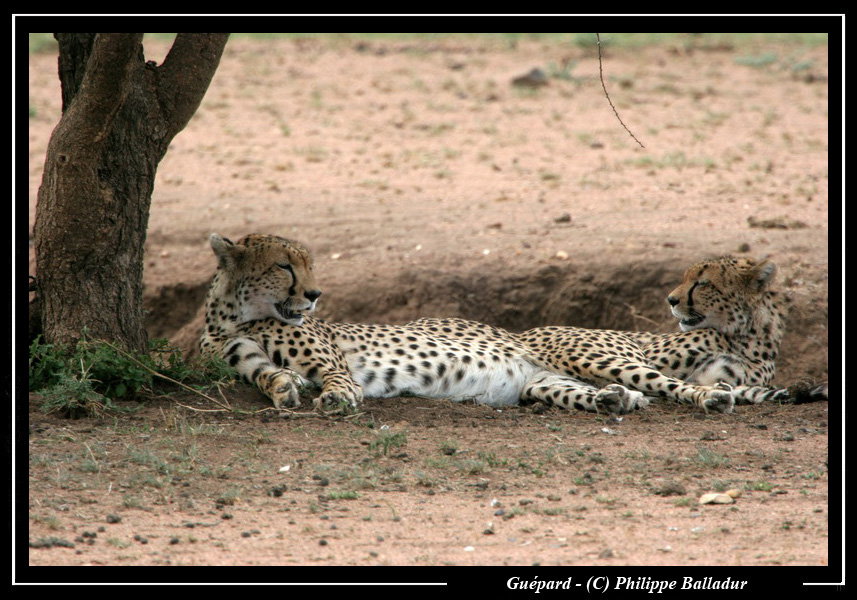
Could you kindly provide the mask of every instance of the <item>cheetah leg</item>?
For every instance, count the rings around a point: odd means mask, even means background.
[[[786,403],[790,401],[790,394],[788,389],[762,386],[751,386],[740,385],[732,387],[732,394],[736,404],[759,404],[765,402],[769,402]]]
[[[790,402],[791,395],[788,389],[757,385],[745,385],[748,380],[746,367],[740,360],[730,354],[713,354],[700,361],[698,366],[683,380],[687,383],[695,385],[710,386],[720,383],[731,386],[735,404],[758,404],[764,402]]]
[[[571,377],[545,372],[540,372],[525,384],[521,394],[521,400],[532,400],[569,409],[573,408],[593,412],[604,412],[615,415],[625,414],[648,405],[649,401],[642,393],[629,390],[622,385],[612,384],[601,390]]]
[[[629,359],[615,359],[604,365],[596,364],[590,365],[587,375],[595,380],[617,383],[648,396],[656,395],[683,402],[688,402],[700,407],[706,412],[731,413],[735,402],[731,386],[719,384],[710,386],[692,385],[685,382],[668,376],[644,364]]]
[[[759,404],[765,402],[774,402],[784,404],[799,404],[803,403],[828,400],[828,392],[827,383],[815,384],[805,381],[799,381],[787,388],[777,388],[762,386],[737,386],[732,389],[737,404]]]
[[[363,388],[353,380],[350,373],[342,371],[330,371],[322,374],[322,393],[313,401],[316,408],[323,408],[327,410],[353,410],[363,401]]]
[[[289,369],[284,369],[274,364],[260,345],[254,339],[242,337],[230,341],[223,349],[223,355],[225,359],[247,383],[257,386],[260,391],[273,402],[275,408],[293,408],[300,405],[299,394],[299,387],[301,380],[298,374]]]

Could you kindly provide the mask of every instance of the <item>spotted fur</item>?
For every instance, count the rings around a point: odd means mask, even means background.
[[[301,244],[274,236],[250,235],[235,243],[213,234],[210,241],[219,263],[206,302],[206,327],[200,342],[202,353],[223,356],[248,383],[255,384],[279,409],[299,406],[298,388],[306,380],[322,388],[315,404],[322,407],[355,406],[365,397],[390,397],[406,394],[455,400],[471,400],[493,406],[514,405],[522,399],[548,399],[560,406],[622,414],[648,404],[642,393],[617,385],[600,390],[568,376],[549,372],[516,335],[492,326],[459,319],[424,319],[401,325],[329,323],[309,315],[320,293],[315,282],[309,253]]]
[[[695,264],[686,271],[683,282],[666,297],[673,314],[679,321],[681,331],[667,334],[589,330],[570,327],[541,327],[520,334],[520,339],[551,369],[599,387],[617,383],[650,396],[659,396],[693,403],[708,411],[731,412],[733,404],[755,404],[767,401],[791,402],[797,399],[793,390],[771,387],[775,372],[775,363],[783,333],[783,318],[777,293],[769,288],[777,270],[773,263],[745,258],[723,257]],[[825,384],[808,392],[814,399],[826,398],[828,388]]]
[[[403,325],[329,323],[309,315],[321,293],[315,281],[309,252],[299,243],[274,236],[250,235],[235,243],[213,234],[210,241],[219,263],[206,302],[206,328],[200,342],[202,353],[223,356],[248,383],[255,384],[279,409],[299,406],[298,387],[307,380],[322,388],[315,405],[327,407],[356,407],[364,397],[390,397],[406,394],[507,406],[523,401],[538,401],[566,408],[622,414],[648,405],[650,397],[660,396],[693,403],[707,411],[730,412],[734,403],[789,399],[788,391],[768,388],[774,373],[773,364],[782,334],[782,316],[768,287],[775,270],[772,264],[733,259],[702,262],[689,269],[682,284],[668,296],[673,312],[680,320],[683,332],[664,335],[543,326],[517,335],[489,325],[458,319],[423,319]]]

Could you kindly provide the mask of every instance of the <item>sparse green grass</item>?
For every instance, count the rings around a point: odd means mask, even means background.
[[[769,66],[777,62],[779,57],[774,53],[767,52],[757,55],[736,56],[733,60],[736,64],[757,68],[761,68]]]
[[[319,146],[309,146],[305,147],[300,147],[295,149],[294,152],[308,162],[316,163],[318,162],[322,162],[327,159],[329,152],[326,148]]]
[[[459,446],[457,442],[448,440],[441,443],[440,450],[442,454],[449,456],[455,455],[458,451]]]
[[[147,467],[160,474],[166,474],[170,472],[169,463],[150,448],[140,448],[134,447],[128,449],[128,460],[134,464]]]
[[[340,491],[332,491],[327,494],[327,498],[330,500],[353,499],[359,498],[358,492],[351,490],[342,490]]]
[[[547,507],[545,508],[535,508],[531,511],[537,514],[547,516],[560,516],[566,514],[567,510],[563,507]]]
[[[688,158],[684,152],[679,151],[664,154],[660,157],[643,156],[639,158],[626,160],[626,163],[639,167],[654,169],[661,169],[672,168],[678,170],[682,170],[686,168],[696,168],[701,167],[707,169],[711,169],[716,167],[716,163],[713,159],[708,157],[698,158]]]
[[[30,513],[28,518],[35,523],[38,523],[47,527],[52,530],[57,530],[62,529],[62,524],[60,519],[53,515],[41,515]]]
[[[483,461],[488,467],[493,468],[502,468],[507,467],[509,463],[508,459],[502,458],[498,458],[494,453],[488,452],[483,452],[479,451],[477,455],[479,460]]]
[[[391,449],[403,447],[407,442],[407,435],[403,432],[394,432],[383,429],[377,432],[377,437],[369,445],[369,450],[375,451],[380,448],[383,455],[385,456],[389,455]]]
[[[215,500],[215,503],[226,506],[231,506],[240,501],[242,494],[241,488],[237,487],[230,487],[219,495]]]
[[[138,496],[125,494],[122,498],[122,504],[125,508],[136,509],[141,509],[145,506]]]
[[[461,459],[456,461],[455,462],[455,466],[459,472],[465,475],[477,475],[487,472],[488,466],[485,461],[478,459]]]
[[[750,491],[756,491],[771,492],[774,488],[776,485],[766,481],[759,481],[755,482],[749,483],[744,487]]]
[[[694,460],[700,465],[707,468],[717,468],[728,465],[731,461],[726,455],[706,447],[698,447],[697,454]]]
[[[772,52],[761,52],[763,53],[737,56],[732,59],[737,64],[761,70],[767,70],[775,72],[786,72],[796,75],[809,70],[813,67],[814,61],[810,59],[806,59],[799,55],[794,53],[791,56],[781,57],[776,53]]]

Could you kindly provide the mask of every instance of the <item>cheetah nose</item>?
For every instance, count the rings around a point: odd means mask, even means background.
[[[670,306],[675,306],[680,303],[680,299],[676,297],[672,296],[667,296],[667,301]]]
[[[308,290],[304,292],[304,296],[310,301],[313,302],[317,300],[323,293],[319,290]]]

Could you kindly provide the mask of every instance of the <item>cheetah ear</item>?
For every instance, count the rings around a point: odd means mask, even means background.
[[[762,292],[768,290],[775,277],[777,270],[776,264],[768,260],[764,260],[753,267],[748,274],[748,282],[754,292]]]
[[[209,239],[211,247],[218,259],[219,266],[226,267],[235,262],[237,255],[239,251],[237,246],[230,240],[212,232]]]

